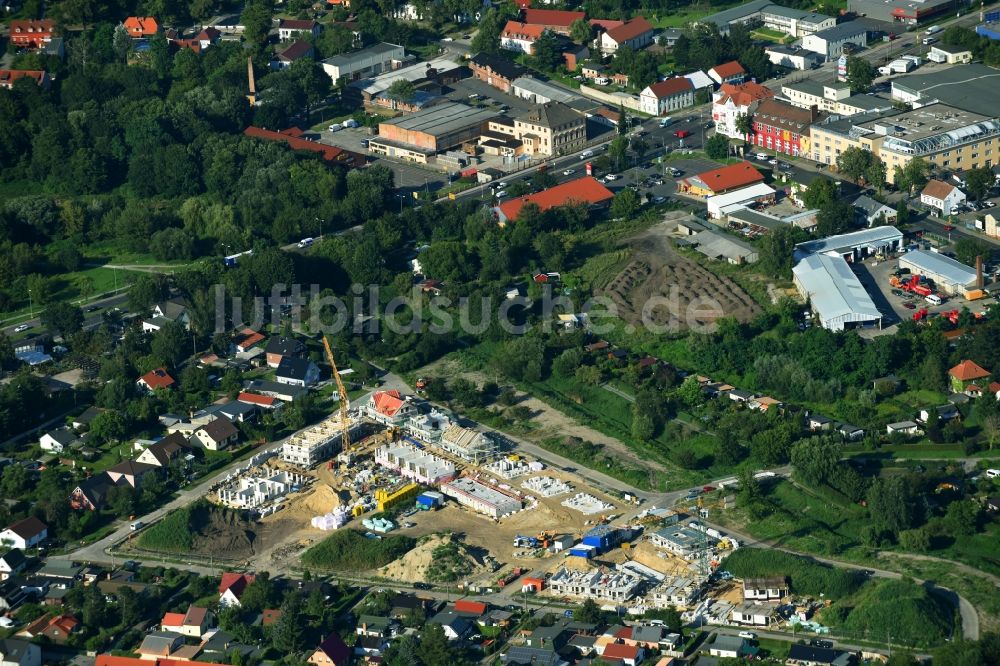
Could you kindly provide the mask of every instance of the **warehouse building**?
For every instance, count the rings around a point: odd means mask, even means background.
[[[430,155],[458,147],[467,142],[476,143],[489,122],[500,114],[495,111],[475,108],[459,103],[443,103],[412,114],[392,119],[379,124],[379,136],[369,140],[369,152],[424,163]]]
[[[383,42],[357,51],[336,55],[321,62],[321,66],[330,77],[335,85],[342,80],[353,81],[374,76],[400,67],[405,59],[405,51],[402,46]]]
[[[618,546],[629,539],[632,535],[630,530],[624,528],[614,527],[605,524],[596,526],[585,533],[581,541],[583,545],[592,547],[596,549],[599,554],[610,550]]]
[[[876,20],[902,24],[900,29],[901,33],[908,26],[920,24],[943,14],[968,5],[965,0],[848,0],[848,11]]]
[[[456,469],[454,463],[435,456],[412,445],[399,443],[380,447],[375,450],[375,463],[393,470],[403,476],[424,484],[437,484],[446,482],[454,478]]]
[[[744,208],[753,203],[768,204],[774,204],[776,191],[769,186],[761,182],[750,186],[706,198],[707,214],[710,219],[721,219],[733,211]]]
[[[915,106],[925,106],[936,101],[940,103],[992,117],[1000,106],[1000,71],[979,63],[972,63],[918,74],[896,77],[892,80],[892,98]]]
[[[837,58],[843,54],[845,45],[849,43],[862,47],[867,47],[867,40],[868,28],[859,21],[849,21],[805,36],[802,40],[802,47],[831,59]]]
[[[950,295],[963,295],[967,291],[976,287],[977,277],[975,269],[947,256],[934,252],[922,250],[915,250],[900,256],[899,261],[899,268],[908,268],[912,274],[922,275],[933,281],[937,291]]]
[[[793,281],[801,296],[809,301],[812,310],[818,318],[821,326],[832,331],[842,331],[860,327],[881,326],[882,317],[868,293],[843,257],[833,254],[813,254],[802,259],[793,269]]]
[[[850,262],[863,259],[874,254],[897,252],[903,245],[903,235],[896,227],[885,226],[871,228],[849,233],[831,236],[824,238],[797,244],[795,248],[795,258],[800,259],[811,254],[837,254]]]
[[[460,478],[441,486],[441,492],[445,495],[452,497],[460,504],[496,520],[519,511],[522,507],[521,501],[475,479],[469,478]]]
[[[755,262],[760,258],[757,250],[752,246],[728,235],[726,233],[713,230],[707,230],[698,233],[686,240],[684,244],[690,244],[696,250],[710,259],[718,261],[725,261],[734,265],[741,265]]]

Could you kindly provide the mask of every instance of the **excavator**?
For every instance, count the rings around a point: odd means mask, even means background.
[[[352,447],[349,429],[349,398],[345,387],[338,370],[332,350],[331,346],[325,334],[323,338],[324,349],[332,369],[332,375],[336,383],[338,391],[340,407],[342,448],[343,453],[350,452]]]

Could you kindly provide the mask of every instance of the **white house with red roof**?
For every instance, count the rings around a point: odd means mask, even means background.
[[[507,22],[500,36],[502,48],[518,52],[529,54],[533,54],[533,45],[536,40],[540,38],[546,29],[545,26],[529,24],[511,20]]]
[[[14,45],[20,48],[40,48],[51,42],[55,28],[54,22],[49,19],[16,19],[9,22],[9,41]]]
[[[677,77],[655,83],[645,88],[640,94],[640,110],[650,115],[658,116],[693,105],[695,100],[695,88],[691,81],[684,77]]]
[[[223,573],[219,588],[219,592],[220,596],[219,603],[221,607],[240,606],[240,598],[246,589],[255,579],[254,574],[236,573],[227,572]]]
[[[144,38],[153,36],[159,33],[161,29],[160,25],[154,17],[147,16],[143,17],[135,16],[131,16],[126,18],[122,25],[123,25],[131,38]]]
[[[136,381],[138,387],[149,392],[153,392],[158,389],[170,389],[175,383],[174,378],[167,372],[165,368],[157,368],[145,374]]]
[[[630,645],[622,643],[610,643],[605,646],[601,656],[603,660],[613,663],[620,662],[627,666],[638,666],[643,660],[645,656],[645,650],[637,645]]]
[[[719,90],[713,94],[712,117],[718,134],[733,138],[746,138],[737,131],[736,124],[739,117],[744,115],[752,116],[753,111],[761,100],[773,98],[774,93],[771,89],[756,83],[750,82],[742,84],[723,83]]]
[[[746,72],[739,62],[734,60],[729,62],[718,65],[708,71],[708,75],[715,83],[720,85],[724,83],[741,83],[746,77]]]
[[[601,33],[597,40],[599,48],[605,55],[615,53],[619,48],[626,46],[634,50],[639,50],[653,43],[654,32],[653,27],[643,16],[638,16],[617,26],[612,27]]]
[[[294,39],[308,35],[315,37],[319,37],[322,27],[318,22],[313,20],[287,19],[281,19],[278,26],[279,40],[284,41]]]
[[[201,638],[213,625],[213,616],[207,608],[191,605],[185,613],[165,613],[161,621],[161,631],[172,632],[195,638]]]
[[[399,390],[375,391],[365,406],[366,415],[377,422],[387,425],[400,425],[412,416],[416,415],[417,411],[411,403],[401,396]]]

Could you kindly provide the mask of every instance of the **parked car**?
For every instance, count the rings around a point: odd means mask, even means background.
[[[657,196],[653,199],[653,203],[657,205],[661,204],[666,202],[667,198],[663,196]]]
[[[579,156],[581,160],[593,157],[594,154],[592,150],[585,150]]]
[[[829,640],[818,639],[814,639],[810,641],[810,646],[828,649],[832,649],[834,647],[834,643]]]
[[[575,173],[575,169],[567,169],[563,171],[563,175],[565,176],[569,176],[574,174]]]
[[[616,174],[608,174],[603,178],[607,182],[612,182],[620,178],[620,176]]]
[[[905,302],[907,303],[903,303],[903,307],[909,310],[915,310],[916,308],[915,304],[911,302]]]
[[[329,125],[328,130],[332,132],[335,132],[340,131],[345,128],[342,124],[338,123],[334,123],[334,124]]]
[[[740,631],[737,637],[749,640],[756,640],[757,636],[754,632],[748,631]]]
[[[33,326],[29,324],[21,324],[14,328],[14,332],[17,333],[23,332],[28,330]]]
[[[672,177],[679,177],[683,175],[683,171],[679,169],[672,167],[668,167],[668,171]]]

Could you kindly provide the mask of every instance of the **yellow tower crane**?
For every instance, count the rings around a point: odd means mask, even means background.
[[[342,442],[342,450],[346,452],[350,451],[351,447],[348,418],[349,402],[348,394],[340,376],[329,341],[324,334],[323,341],[326,354],[332,369],[332,375],[336,383],[338,390],[340,406],[340,412],[342,428],[341,434]]]

